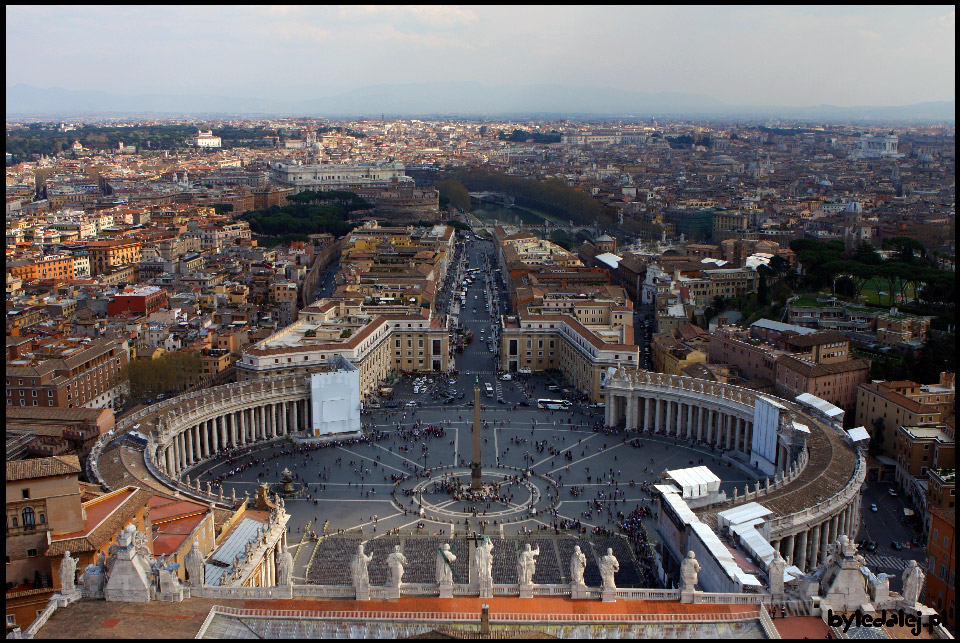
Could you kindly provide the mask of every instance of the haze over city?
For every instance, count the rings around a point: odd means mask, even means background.
[[[381,109],[390,112],[678,112],[725,113],[749,108],[895,106],[955,99],[955,8],[947,6],[871,7],[655,7],[594,6],[576,7],[394,6],[84,7],[43,5],[6,7],[6,78],[8,111],[48,111],[72,95],[59,94],[45,102],[21,86],[107,92],[109,100],[77,100],[75,107],[97,109],[104,105],[139,110],[149,108],[149,102],[121,99],[144,95],[179,98],[155,101],[154,111],[356,112]]]
[[[6,634],[13,639],[619,639],[955,638],[956,227],[955,8],[951,6],[43,6],[8,6],[5,142]]]

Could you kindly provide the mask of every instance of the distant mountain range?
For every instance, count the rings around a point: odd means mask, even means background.
[[[955,101],[939,101],[900,106],[841,107],[829,105],[790,107],[731,105],[702,94],[668,93],[649,93],[609,88],[568,87],[546,84],[514,86],[490,86],[472,82],[446,82],[368,86],[328,97],[306,100],[277,98],[155,94],[123,95],[94,90],[69,90],[57,87],[43,89],[20,83],[6,88],[6,112],[8,116],[39,116],[165,114],[181,114],[344,116],[390,116],[439,115],[481,116],[535,114],[561,116],[591,115],[644,117],[676,115],[855,120],[955,120]]]

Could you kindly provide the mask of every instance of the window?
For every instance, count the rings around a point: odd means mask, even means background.
[[[28,549],[27,552],[27,556],[30,557],[37,557],[38,553],[37,554],[37,549]]]
[[[30,498],[30,494],[29,489],[22,489],[22,498],[24,499],[28,499]]]
[[[13,614],[7,614],[6,617],[6,622],[8,626],[16,626],[16,616]]]

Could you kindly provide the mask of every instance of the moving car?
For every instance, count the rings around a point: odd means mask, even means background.
[[[510,374],[505,374],[500,377],[501,382],[502,381],[511,381],[512,379],[512,375]]]
[[[404,405],[407,407],[415,407],[417,406],[417,402],[412,400],[410,401],[409,401]]]
[[[897,497],[898,494],[897,493],[894,489],[890,488],[888,490],[888,495],[892,497]]]
[[[878,510],[878,508],[876,504],[871,504],[870,507],[870,511],[873,512],[877,512]]]
[[[903,549],[903,545],[900,542],[896,541],[891,541],[891,546],[894,550],[899,551]]]

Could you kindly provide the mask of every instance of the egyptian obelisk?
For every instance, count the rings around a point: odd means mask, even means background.
[[[481,424],[480,393],[479,378],[477,375],[475,384],[474,399],[473,442],[473,451],[471,463],[471,490],[478,491],[482,489],[481,476]]]

